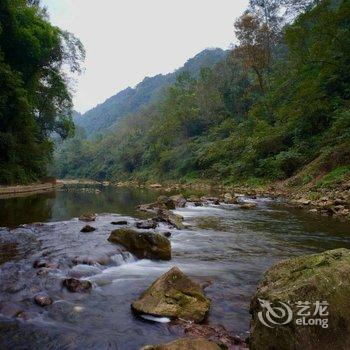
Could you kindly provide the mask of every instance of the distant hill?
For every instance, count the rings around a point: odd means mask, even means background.
[[[87,137],[90,137],[97,133],[103,133],[118,121],[118,119],[128,114],[134,113],[158,99],[161,95],[163,89],[174,83],[178,74],[182,72],[187,71],[197,77],[201,68],[214,66],[217,63],[225,58],[228,52],[218,48],[214,49],[206,49],[187,61],[184,66],[171,73],[164,75],[160,74],[153,77],[147,77],[134,88],[129,87],[121,91],[82,115],[78,113],[74,113],[74,120],[77,125],[85,129]]]

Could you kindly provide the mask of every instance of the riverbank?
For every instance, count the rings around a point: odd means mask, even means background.
[[[34,183],[27,185],[4,186],[0,186],[0,198],[4,198],[23,195],[26,194],[47,192],[48,191],[52,191],[62,186],[62,182],[51,181],[53,182],[41,183]]]
[[[96,185],[137,188],[145,188],[158,191],[163,193],[188,192],[194,191],[199,193],[203,196],[207,196],[215,192],[219,194],[229,193],[233,195],[266,196],[273,198],[282,198],[288,203],[299,209],[306,210],[313,214],[318,215],[335,217],[344,220],[350,220],[350,179],[346,178],[342,181],[328,186],[313,186],[309,184],[301,186],[297,186],[290,180],[256,185],[250,184],[233,184],[229,185],[218,182],[206,181],[187,182],[183,183],[171,181],[159,182],[150,182],[128,181],[120,182],[106,181],[100,182],[95,180],[83,179],[77,179],[57,180],[63,186],[68,186],[81,185],[92,186]]]

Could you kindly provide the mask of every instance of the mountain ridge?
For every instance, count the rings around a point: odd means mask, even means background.
[[[142,108],[159,99],[162,94],[162,91],[176,81],[176,77],[182,72],[187,71],[194,76],[198,76],[202,68],[211,67],[226,57],[229,51],[218,48],[207,48],[188,60],[183,66],[170,73],[164,74],[159,74],[152,77],[146,77],[133,88],[129,87],[125,88],[83,114],[78,113],[74,115],[74,121],[77,126],[85,129],[87,137],[92,137],[97,134],[106,132],[122,117],[126,115],[136,113]]]

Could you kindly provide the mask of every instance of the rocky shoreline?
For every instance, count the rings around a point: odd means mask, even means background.
[[[216,192],[222,195],[229,193],[234,197],[246,195],[249,196],[267,196],[273,198],[280,198],[297,208],[311,212],[309,213],[337,218],[343,220],[350,220],[350,181],[343,182],[336,187],[328,188],[303,188],[291,187],[284,182],[280,182],[263,186],[253,186],[225,185],[218,183],[207,182],[183,183],[170,182],[158,183],[143,183],[136,181],[130,181],[118,182],[106,181],[100,182],[93,180],[87,180],[58,180],[59,183],[63,185],[66,190],[69,190],[69,186],[73,185],[86,186],[92,186],[99,185],[104,187],[109,186],[139,188],[145,188],[161,192],[170,193],[186,191],[196,191],[204,193],[209,193]],[[87,187],[84,191],[94,191]]]
[[[336,188],[300,189],[288,187],[282,183],[278,183],[274,185],[260,187],[242,186],[226,186],[218,184],[206,183],[181,184],[177,183],[155,183],[143,184],[131,181],[132,182],[119,182],[113,185],[120,187],[133,187],[148,188],[160,191],[169,192],[189,190],[207,192],[217,191],[222,194],[229,193],[235,197],[244,195],[251,196],[267,196],[273,198],[281,198],[295,207],[299,209],[307,210],[311,213],[338,218],[342,220],[350,220],[350,181],[341,184]]]

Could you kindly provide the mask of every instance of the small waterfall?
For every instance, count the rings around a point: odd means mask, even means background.
[[[118,266],[129,263],[135,262],[137,259],[129,252],[121,252],[112,256],[111,255],[111,260]]]

